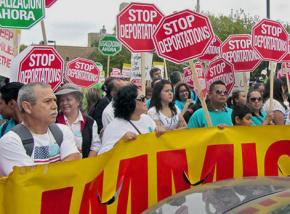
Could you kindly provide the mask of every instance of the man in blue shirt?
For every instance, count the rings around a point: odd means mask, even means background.
[[[232,118],[231,120],[232,109],[231,109],[227,107],[226,106],[227,97],[228,93],[226,89],[226,85],[221,81],[219,80],[212,83],[209,88],[208,99],[208,107],[209,113],[213,126],[221,125],[232,126]],[[191,117],[188,123],[188,128],[195,128],[208,127],[208,125],[205,116],[204,110],[201,108],[196,111]]]
[[[18,93],[20,89],[24,84],[17,82],[10,82],[12,83],[7,83],[7,84],[0,88],[1,97],[0,98],[0,112],[4,118],[8,120],[8,121],[1,125],[0,128],[0,137],[1,137],[17,124],[22,122],[22,118],[17,104]]]

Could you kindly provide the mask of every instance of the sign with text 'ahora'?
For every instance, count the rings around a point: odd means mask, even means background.
[[[12,1],[4,0],[5,1],[0,1],[0,27],[5,28],[9,28],[28,29],[30,28],[45,17],[45,4],[44,0],[31,0],[27,1],[23,0],[16,0]]]
[[[73,60],[69,62],[68,62],[65,74],[66,79],[70,82],[81,87],[87,88],[90,87],[95,84],[99,81],[100,73],[101,73],[97,66],[95,62],[87,59],[81,58],[77,58]]]
[[[26,84],[34,82],[43,82],[49,84],[52,88],[55,91],[62,82],[63,76],[64,62],[61,57],[53,47],[43,46],[29,46],[23,51],[13,59],[11,67],[11,76],[10,81],[17,81]]]

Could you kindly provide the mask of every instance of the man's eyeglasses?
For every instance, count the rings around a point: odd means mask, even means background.
[[[251,97],[250,100],[251,102],[260,101],[258,102],[262,101],[262,98],[260,97]]]
[[[217,90],[214,92],[218,95],[222,95],[227,96],[228,94],[228,92],[227,91]]]
[[[136,98],[137,101],[145,102],[146,98],[146,97],[142,95],[142,96]]]

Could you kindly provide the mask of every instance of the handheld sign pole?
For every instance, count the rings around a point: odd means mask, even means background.
[[[166,59],[164,59],[164,71],[165,79],[169,80],[168,79],[168,75],[167,66]]]
[[[202,90],[200,83],[198,79],[198,76],[195,68],[195,64],[190,59],[189,64],[192,74],[192,78],[194,82],[195,87],[196,85],[196,91],[197,89],[198,96],[201,102],[202,107],[205,113],[206,120],[208,125],[208,127],[213,127],[212,122],[210,118],[209,112],[206,104],[205,99],[203,95]]]
[[[243,72],[243,82],[244,90],[247,91],[248,89],[248,83],[247,76],[246,72]]]
[[[47,38],[45,26],[43,19],[41,22],[41,28],[43,36],[43,45],[47,45]]]
[[[270,61],[269,63],[270,65],[271,70],[270,75],[270,101],[269,112],[272,112],[273,106],[273,98],[274,82],[274,77],[276,69],[277,63],[275,62]]]
[[[110,60],[110,56],[108,56],[107,59],[107,75],[106,75],[108,79],[109,75],[110,77],[109,72]]]
[[[145,53],[142,52],[141,55],[141,74],[142,90],[142,94],[145,95],[145,90],[146,88],[145,83],[146,85],[145,72]]]
[[[289,70],[288,66],[285,66],[285,72],[287,84],[288,93],[290,93],[290,88],[289,75]],[[282,68],[283,70],[283,65]]]

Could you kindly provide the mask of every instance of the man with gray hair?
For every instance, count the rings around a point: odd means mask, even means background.
[[[8,176],[14,166],[28,166],[51,163],[61,161],[75,160],[80,159],[80,155],[76,146],[72,132],[67,126],[60,124],[55,124],[57,113],[56,97],[53,91],[49,85],[42,83],[31,83],[22,87],[19,91],[17,102],[22,116],[23,122],[15,127],[0,139],[0,175]]]

